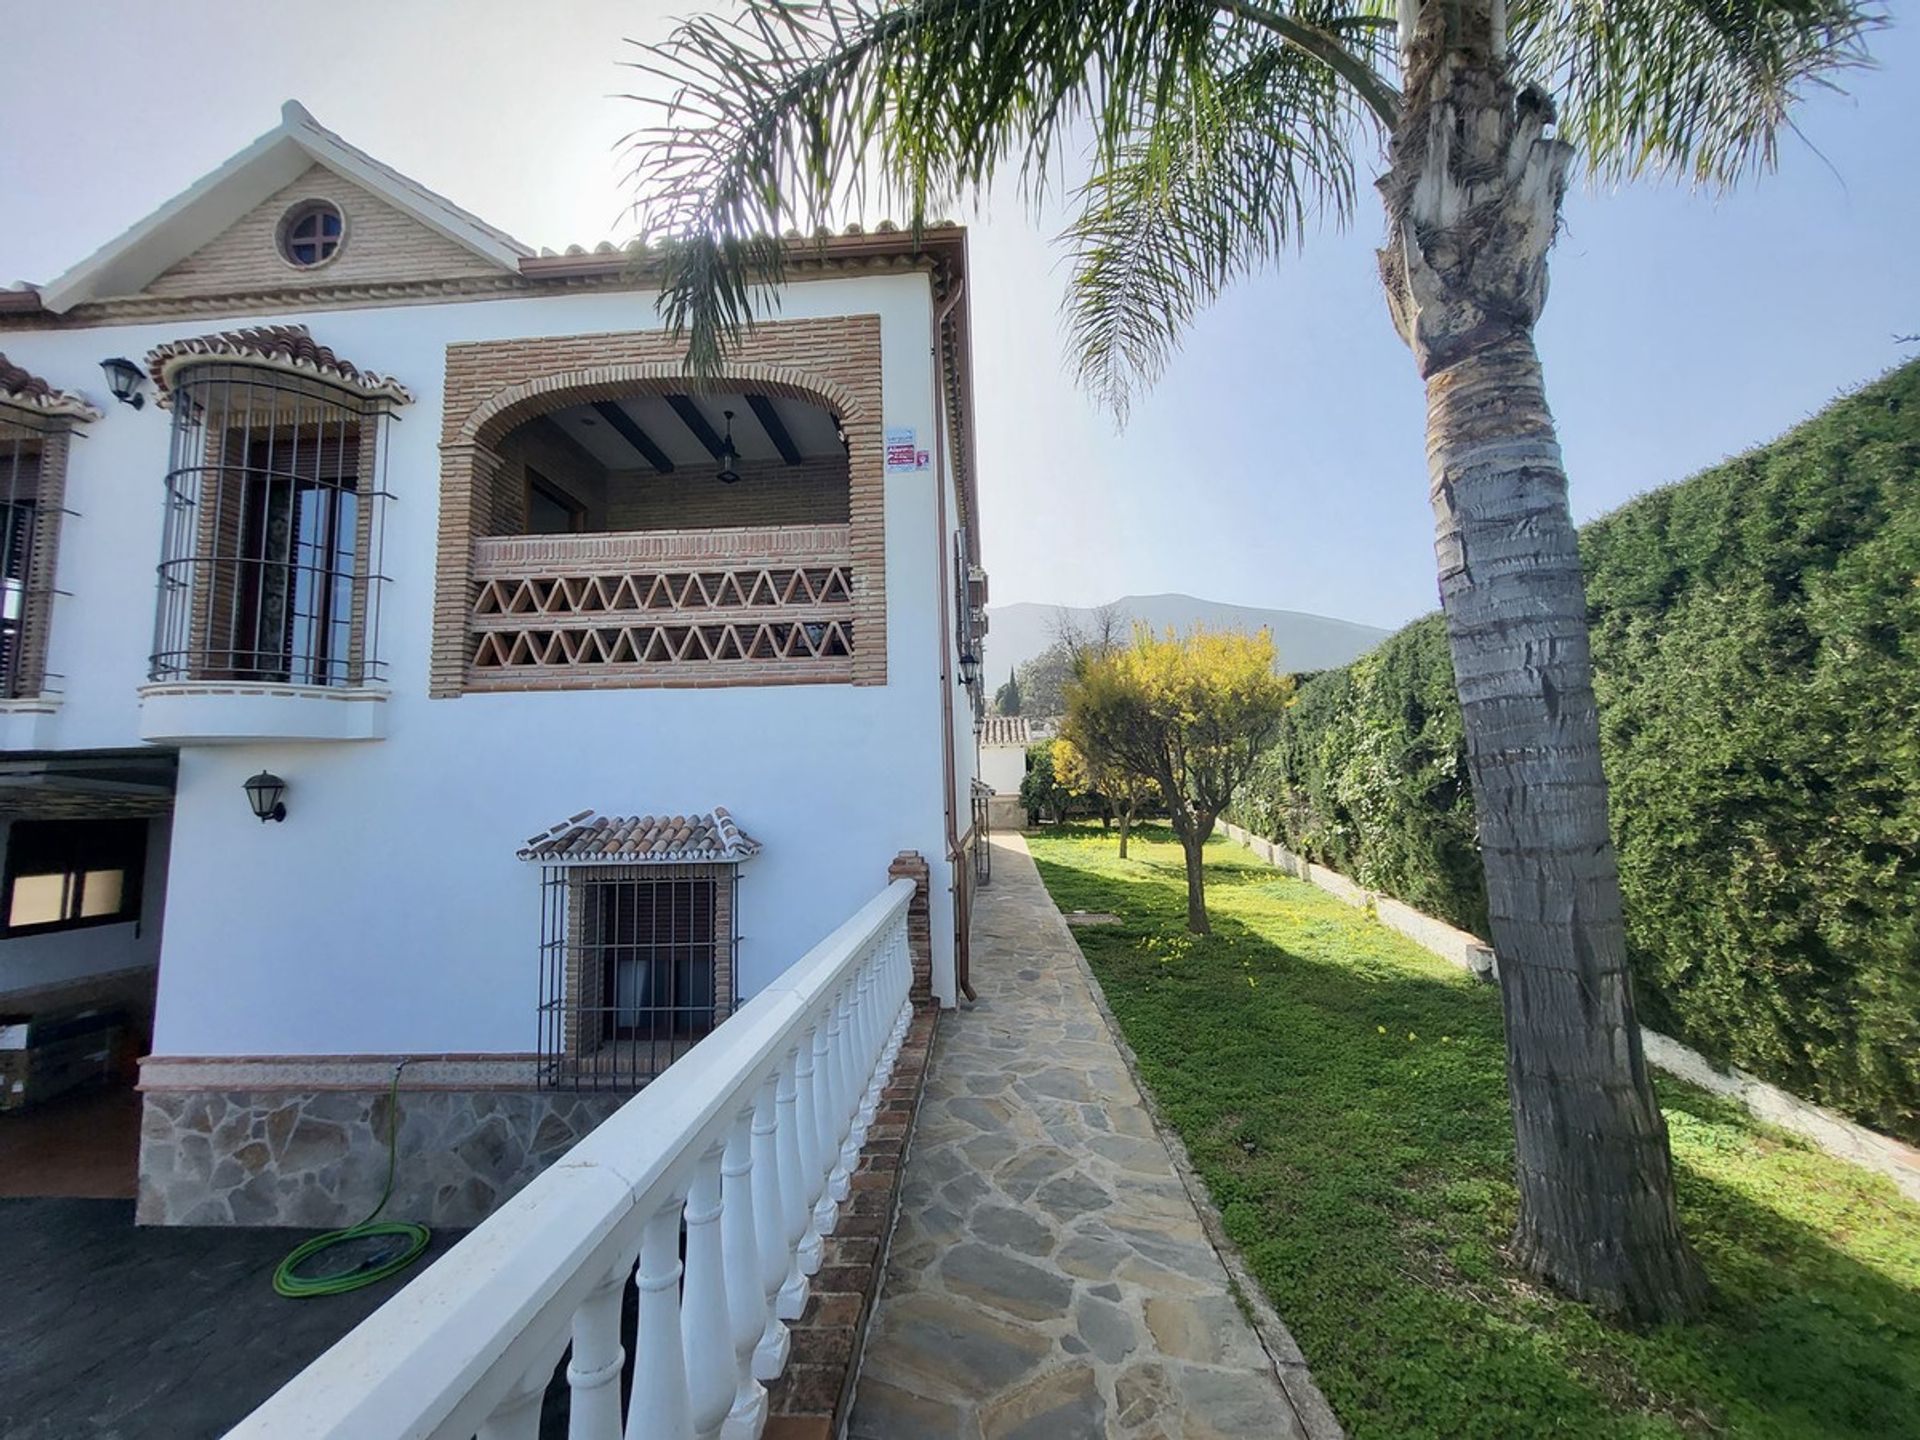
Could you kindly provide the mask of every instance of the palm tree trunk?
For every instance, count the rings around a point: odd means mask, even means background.
[[[1581,574],[1562,461],[1531,332],[1546,298],[1546,253],[1557,229],[1571,147],[1543,135],[1554,108],[1540,92],[1517,93],[1507,77],[1499,0],[1422,5],[1408,54],[1406,102],[1382,185],[1390,237],[1379,259],[1392,313],[1428,387],[1428,459],[1441,589],[1463,716],[1502,991],[1520,1206],[1514,1248],[1531,1272],[1600,1309],[1648,1321],[1683,1316],[1704,1298],[1704,1279],[1678,1227],[1668,1138],[1644,1061],[1626,962],[1617,865],[1608,830]]]
[[[1520,1262],[1560,1288],[1603,1309],[1649,1319],[1685,1314],[1702,1296],[1702,1281],[1677,1225],[1666,1127],[1648,1079],[1627,969],[1617,865],[1609,834],[1589,657],[1584,590],[1558,447],[1532,340],[1516,338],[1472,353],[1428,378],[1430,462],[1443,599],[1467,739],[1502,992],[1521,1205],[1515,1244]]]

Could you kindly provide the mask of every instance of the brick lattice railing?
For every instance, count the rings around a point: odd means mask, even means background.
[[[469,689],[575,688],[643,684],[846,682],[853,678],[855,644],[851,539],[846,524],[680,531],[483,538],[473,542],[474,599],[470,616]]]

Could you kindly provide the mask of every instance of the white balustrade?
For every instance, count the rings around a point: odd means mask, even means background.
[[[758,1440],[767,1419],[766,1383],[783,1373],[790,1344],[784,1322],[799,1317],[873,1116],[910,1020],[911,973],[906,928],[912,882],[897,880],[231,1432],[229,1440],[474,1440],[536,1440],[543,1396],[563,1358],[571,1400],[569,1440]],[[639,1293],[631,1399],[622,1415],[621,1295],[630,1276]]]

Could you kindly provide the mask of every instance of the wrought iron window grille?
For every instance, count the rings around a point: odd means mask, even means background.
[[[173,427],[151,678],[156,681],[227,680],[318,686],[360,686],[384,678],[379,642],[385,505],[393,498],[386,484],[388,400],[365,397],[324,381],[258,365],[214,363],[183,370],[173,381]]]
[[[538,1054],[538,1084],[551,1089],[636,1092],[699,1042],[737,1007],[738,868],[731,865],[663,866],[617,865],[543,865]]]
[[[63,593],[54,583],[58,536],[63,520],[77,513],[63,503],[47,503],[49,497],[64,497],[66,450],[76,433],[65,419],[44,419],[24,410],[0,406],[0,698],[26,698],[59,693],[61,676],[45,668],[53,600]]]

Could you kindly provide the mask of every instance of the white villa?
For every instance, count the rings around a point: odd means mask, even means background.
[[[144,1223],[331,1225],[359,1220],[381,1191],[393,1068],[405,1060],[396,1217],[475,1224],[819,943],[893,886],[916,997],[950,1005],[965,984],[984,600],[972,439],[965,234],[959,227],[795,236],[779,313],[745,336],[723,379],[696,384],[658,313],[645,251],[536,252],[344,142],[291,102],[278,126],[51,283],[0,291],[0,500],[6,539],[0,641],[0,1022],[113,1010],[142,1091],[139,1216]],[[822,1086],[842,1036],[861,1068],[830,1096],[852,1116],[896,1024],[882,956],[818,1004]],[[773,1040],[741,1103],[775,1093]]]
[[[994,827],[1021,828],[1026,820],[1019,798],[1019,789],[1027,771],[1027,752],[1035,737],[1027,716],[986,716],[981,723],[979,737],[979,780],[993,791],[990,813]]]

